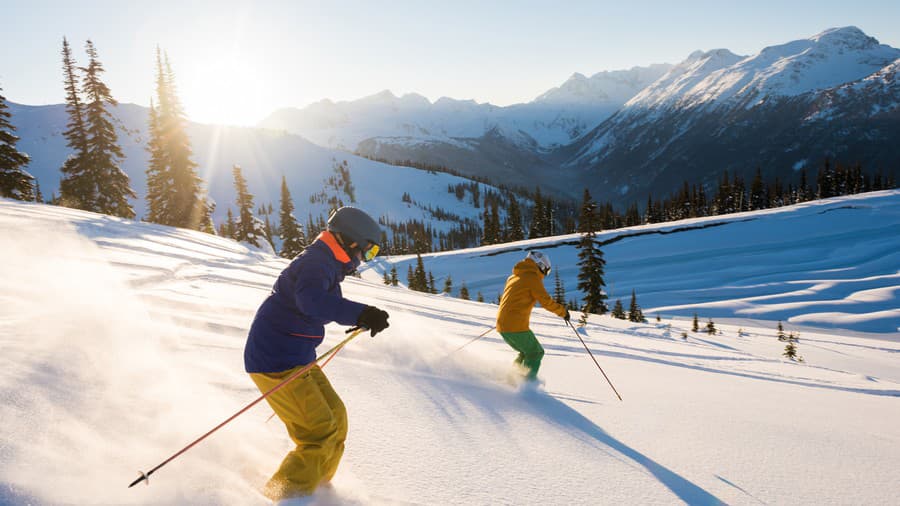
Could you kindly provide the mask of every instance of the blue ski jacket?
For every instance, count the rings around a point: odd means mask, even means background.
[[[358,265],[358,261],[351,260],[332,234],[326,231],[292,261],[275,282],[271,293],[258,309],[250,329],[244,352],[245,371],[249,373],[267,373],[280,372],[313,362],[316,357],[315,349],[324,340],[324,324],[335,322],[344,325],[355,325],[365,305],[343,298],[340,285],[346,274],[353,271]]]

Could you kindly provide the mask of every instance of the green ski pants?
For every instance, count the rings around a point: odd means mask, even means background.
[[[527,369],[526,379],[531,380],[535,380],[544,354],[544,350],[532,331],[528,330],[523,332],[502,332],[500,333],[506,343],[520,353],[514,362],[522,366]]]

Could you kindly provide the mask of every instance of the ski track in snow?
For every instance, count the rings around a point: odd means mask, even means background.
[[[806,363],[786,362],[770,321],[716,319],[721,335],[692,332],[685,318],[640,324],[595,317],[579,333],[625,400],[619,402],[571,330],[556,317],[536,307],[531,325],[545,347],[542,391],[515,388],[506,382],[514,354],[494,331],[455,352],[494,324],[496,306],[382,286],[377,271],[343,283],[346,296],[388,309],[392,326],[377,337],[359,336],[325,370],[349,408],[350,430],[345,456],[334,485],[308,498],[280,502],[285,506],[355,504],[885,504],[900,493],[894,470],[900,467],[900,372],[900,343],[803,327],[798,347]],[[0,371],[0,503],[71,504],[266,504],[258,490],[291,446],[283,428],[263,402],[153,475],[148,486],[127,487],[141,469],[148,470],[259,395],[243,371],[242,347],[253,313],[286,263],[227,240],[193,232],[130,222],[66,209],[0,200],[0,234],[18,239],[0,249],[0,341],[3,347]],[[861,304],[896,304],[896,290],[853,288]],[[474,277],[495,275],[495,258],[509,270],[501,254],[467,266]],[[329,326],[324,349],[343,337],[343,328]],[[764,286],[778,285],[777,273]]]

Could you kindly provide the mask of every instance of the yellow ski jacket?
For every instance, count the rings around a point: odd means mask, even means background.
[[[564,318],[566,312],[566,308],[552,299],[543,285],[543,276],[535,262],[530,259],[524,259],[516,264],[513,269],[513,273],[507,280],[501,299],[497,319],[497,332],[523,332],[529,330],[530,316],[535,303],[539,302],[543,308]]]

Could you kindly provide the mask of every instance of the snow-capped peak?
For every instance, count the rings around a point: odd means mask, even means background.
[[[626,106],[641,110],[659,106],[686,108],[713,105],[719,106],[733,99],[746,106],[758,104],[770,96],[797,96],[812,91],[830,88],[865,78],[896,60],[900,55],[900,50],[880,43],[853,26],[826,30],[812,37],[765,48],[755,55],[744,58],[736,55],[725,49],[693,53],[665,76],[632,99]]]
[[[623,103],[639,91],[666,73],[672,66],[668,64],[654,64],[647,67],[634,67],[628,70],[610,71],[605,71],[594,74],[589,78],[578,72],[574,73],[560,86],[547,91],[535,99],[535,103],[555,104],[572,103],[590,104],[611,103]]]

